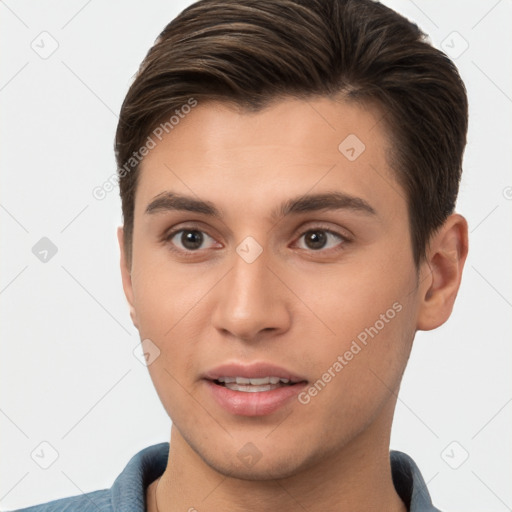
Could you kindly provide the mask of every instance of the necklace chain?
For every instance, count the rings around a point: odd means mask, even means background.
[[[158,507],[157,498],[157,493],[158,487],[160,483],[161,479],[159,476],[157,484],[155,488],[155,492],[154,496],[155,502],[156,512],[160,512]]]

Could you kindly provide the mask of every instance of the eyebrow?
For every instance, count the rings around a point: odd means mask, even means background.
[[[308,194],[287,200],[271,212],[270,218],[276,220],[290,214],[297,214],[317,211],[340,210],[350,210],[369,215],[376,215],[375,209],[366,201],[361,198],[339,192],[326,192],[328,193]],[[222,214],[212,202],[197,199],[193,197],[166,191],[154,197],[146,208],[145,213],[152,214],[170,211],[188,211],[218,218],[222,218]]]

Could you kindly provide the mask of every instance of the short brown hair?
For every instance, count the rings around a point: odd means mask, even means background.
[[[431,46],[417,26],[387,7],[372,0],[201,0],[186,9],[167,25],[145,57],[122,105],[115,139],[127,258],[131,262],[135,195],[140,161],[132,158],[156,126],[190,101],[222,100],[253,111],[261,109],[274,100],[286,97],[305,98],[343,93],[344,100],[377,103],[385,114],[385,123],[392,137],[393,147],[390,163],[407,197],[413,254],[417,265],[423,259],[429,238],[454,210],[461,175],[463,154],[466,142],[468,107],[465,87],[454,64],[440,51]]]

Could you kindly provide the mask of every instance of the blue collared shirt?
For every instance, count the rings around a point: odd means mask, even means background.
[[[146,490],[150,483],[162,475],[166,467],[169,453],[169,442],[164,442],[146,448],[134,455],[116,480],[111,488],[60,499],[11,512],[146,512]],[[410,512],[440,512],[432,503],[425,483],[419,469],[411,457],[404,453],[397,451],[390,451],[390,457],[393,480],[397,492],[408,507]]]

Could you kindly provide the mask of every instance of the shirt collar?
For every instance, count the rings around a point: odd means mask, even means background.
[[[145,512],[145,500],[146,490],[150,483],[163,474],[167,464],[169,452],[169,442],[163,442],[145,448],[133,456],[123,471],[116,479],[111,489],[111,499],[113,512],[124,512],[128,510],[135,512]],[[418,467],[410,456],[402,452],[396,451],[390,451],[390,458],[393,482],[397,492],[408,508],[409,512],[440,512],[432,503],[426,484]]]
[[[397,492],[408,508],[409,512],[441,512],[433,506],[426,484],[417,465],[409,455],[399,451],[390,451],[390,457],[393,482]]]

